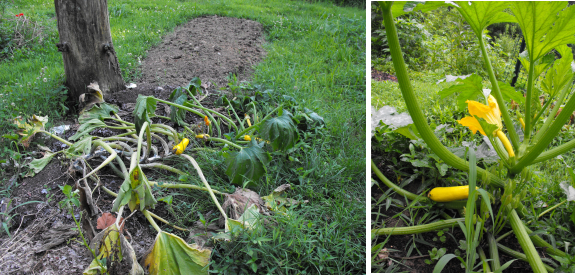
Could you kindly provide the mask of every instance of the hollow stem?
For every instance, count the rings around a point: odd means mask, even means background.
[[[69,146],[71,146],[74,144],[70,142],[59,137],[58,136],[44,130],[40,130],[37,132],[40,132],[46,134],[55,139]]]
[[[158,233],[162,232],[162,231],[158,225],[156,223],[151,216],[149,211],[145,210],[140,211],[143,213],[146,218]]]
[[[420,201],[424,202],[428,201],[427,197],[423,196],[419,196],[403,189],[393,183],[383,175],[374,162],[371,159],[371,169],[373,173],[375,173],[378,178],[387,186],[392,189],[397,193],[408,198],[409,199],[413,201],[418,200],[422,200]]]
[[[372,229],[372,234],[377,235],[406,235],[423,233],[440,230],[441,229],[453,227],[458,225],[458,222],[464,222],[466,218],[455,218],[457,219],[445,220],[436,222],[423,225],[414,226],[408,227],[396,227],[390,228]]]

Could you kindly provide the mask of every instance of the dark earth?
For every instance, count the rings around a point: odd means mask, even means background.
[[[446,254],[455,254],[456,249],[462,252],[460,256],[465,257],[464,251],[459,246],[459,240],[465,240],[465,236],[457,225],[447,232],[445,242],[440,241],[436,232],[431,232],[415,235],[391,235],[386,243],[387,236],[379,236],[376,241],[372,242],[372,246],[385,242],[384,248],[391,252],[381,254],[380,260],[372,261],[372,272],[383,272],[389,267],[389,263],[396,266],[393,272],[426,273],[432,273],[436,263],[426,264],[424,260],[429,259],[429,251],[435,248],[447,248]],[[410,217],[410,212],[393,205],[386,210],[385,201],[380,205],[375,205],[373,201],[377,202],[380,197],[389,189],[384,183],[379,180],[375,173],[370,176],[378,182],[371,188],[372,194],[372,205],[371,212],[372,228],[385,226],[390,227],[396,226],[401,227],[407,226],[402,220],[392,217],[402,211],[404,215]],[[390,155],[372,146],[372,158],[385,177],[392,180],[397,178],[394,170],[400,168],[393,166]],[[532,269],[527,262],[516,259],[503,273],[533,273]],[[461,262],[454,258],[443,268],[443,273],[462,273],[466,271],[460,266]],[[512,234],[499,243],[516,251],[523,252],[515,236]],[[420,186],[421,178],[414,180],[403,189],[415,194]],[[499,251],[501,265],[516,258],[510,257]],[[393,191],[391,198],[401,201],[406,205],[404,198]],[[550,258],[542,249],[538,249],[541,258]],[[457,213],[451,210],[445,210],[453,218]],[[487,243],[481,242],[483,249],[488,253]],[[420,210],[415,219],[419,220],[423,215]],[[415,244],[416,248],[408,255],[409,249]],[[372,144],[377,142],[374,138]],[[381,213],[378,218],[377,212]],[[410,169],[401,170],[405,172]],[[391,253],[392,249],[397,251]],[[418,213],[414,209],[413,213]],[[434,242],[433,238],[438,238]],[[426,244],[418,240],[423,240]],[[393,259],[398,262],[391,261]]]
[[[141,78],[136,83],[136,88],[105,96],[106,102],[120,106],[120,116],[127,121],[133,121],[132,112],[138,94],[151,95],[166,100],[175,87],[185,85],[194,77],[200,77],[204,94],[202,103],[208,107],[217,98],[221,88],[226,88],[230,74],[235,74],[238,81],[248,80],[253,71],[252,67],[264,58],[265,52],[261,46],[264,42],[261,24],[250,20],[213,16],[208,16],[195,19],[179,27],[165,37],[162,43],[149,51],[141,66]],[[81,274],[94,258],[83,243],[77,232],[71,229],[76,227],[68,212],[58,207],[58,202],[66,198],[58,186],[73,185],[83,176],[76,173],[69,173],[70,162],[61,156],[54,158],[41,172],[32,177],[15,177],[10,182],[13,186],[11,206],[15,206],[28,201],[39,201],[15,208],[10,214],[12,218],[10,225],[11,238],[3,234],[0,240],[0,274]],[[139,262],[154,241],[156,232],[140,212],[125,220],[126,239],[131,243]],[[96,220],[103,212],[110,212],[114,198],[99,188],[92,194],[99,213],[89,219],[96,232]],[[116,176],[110,168],[105,168],[97,173],[103,185],[116,192],[123,180]],[[36,141],[49,147],[53,150],[61,150],[62,143],[37,135]],[[173,218],[167,208],[165,203],[159,202],[152,212],[169,220]],[[71,118],[64,124],[71,124],[71,130],[65,133],[65,138],[71,137],[78,128],[77,120]],[[92,134],[100,136],[117,134],[108,130],[95,130]],[[93,236],[92,229],[85,227],[83,231],[88,240]],[[162,171],[157,173],[153,171],[148,176],[152,181],[154,177],[161,177]],[[159,104],[157,114],[167,115],[167,110],[161,110],[163,104]],[[195,123],[198,118],[187,117],[186,122]],[[27,150],[44,151],[33,145]],[[127,270],[123,269],[113,274],[127,274]],[[16,175],[26,171],[14,169]],[[182,233],[184,240],[189,241],[188,236]],[[80,211],[76,207],[75,212],[77,216]],[[35,157],[42,157],[40,152]],[[155,124],[159,120],[154,118]]]

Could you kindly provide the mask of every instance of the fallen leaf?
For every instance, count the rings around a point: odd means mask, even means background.
[[[97,229],[104,229],[115,223],[116,219],[116,218],[113,214],[106,212],[107,213],[103,213],[101,217],[97,219]],[[122,224],[121,228],[122,229],[119,230],[123,232],[124,228],[124,224],[123,224],[122,223],[124,219],[125,218],[121,218],[119,224]]]

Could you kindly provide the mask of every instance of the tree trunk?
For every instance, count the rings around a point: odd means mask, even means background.
[[[107,0],[54,0],[60,41],[57,45],[58,50],[62,52],[66,77],[66,85],[69,89],[69,95],[78,103],[80,95],[88,91],[87,86],[93,82],[97,82],[104,95],[125,89],[125,84],[122,77],[117,56],[112,43],[107,4]]]

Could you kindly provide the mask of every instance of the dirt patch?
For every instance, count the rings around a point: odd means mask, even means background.
[[[380,81],[387,81],[398,82],[397,77],[388,73],[379,71],[373,68],[371,68],[371,76],[373,80]]]
[[[164,38],[164,42],[157,47],[149,51],[147,56],[142,62],[142,76],[139,82],[161,85],[181,86],[186,84],[194,77],[199,77],[203,83],[212,83],[219,87],[227,86],[229,74],[235,74],[238,81],[248,80],[253,71],[252,67],[263,59],[265,52],[260,46],[263,42],[262,33],[262,25],[254,21],[236,18],[215,16],[195,18],[187,23],[178,27],[171,33]]]
[[[148,56],[141,62],[142,77],[137,83],[137,88],[127,90],[111,95],[106,95],[106,101],[120,106],[120,116],[127,121],[133,121],[131,113],[138,94],[151,95],[166,100],[175,87],[187,84],[194,77],[199,77],[202,81],[203,92],[202,105],[212,109],[218,96],[215,92],[217,88],[225,87],[230,73],[235,74],[238,81],[248,80],[253,71],[252,67],[264,58],[265,52],[261,47],[263,41],[261,24],[249,20],[215,16],[208,16],[195,19],[179,27],[172,33],[166,36],[163,43],[149,51]],[[72,216],[66,211],[59,208],[57,203],[65,197],[58,186],[75,185],[76,181],[81,175],[68,174],[69,162],[55,158],[37,176],[16,180],[19,184],[14,189],[12,196],[14,206],[29,201],[37,201],[42,202],[26,204],[14,210],[11,228],[12,236],[0,235],[0,274],[80,274],[92,262],[92,256],[83,245],[79,236],[75,235],[55,246],[37,253],[39,247],[46,247],[47,242],[57,243],[49,233],[50,229],[59,228],[63,230],[75,225]],[[154,241],[156,233],[142,214],[138,212],[126,221],[125,228],[127,232],[126,237],[133,247],[137,257],[141,258]],[[98,189],[93,195],[99,214],[88,219],[95,229],[97,218],[101,213],[110,211],[114,197]],[[102,184],[112,190],[117,191],[122,182],[110,168],[104,168],[98,174]],[[153,212],[169,220],[173,219],[163,202],[159,202]],[[52,140],[45,144],[54,151],[66,148],[64,144]],[[69,120],[65,124],[72,124],[72,129],[63,136],[68,139],[77,129],[77,121]],[[168,115],[169,108],[159,103],[157,114]],[[192,124],[196,122],[197,117],[190,117],[185,119]],[[159,122],[174,126],[158,118],[152,118],[155,123]],[[75,208],[76,218],[80,218],[79,209]],[[151,171],[148,178],[153,179],[156,175]],[[107,133],[92,133],[101,137]]]

